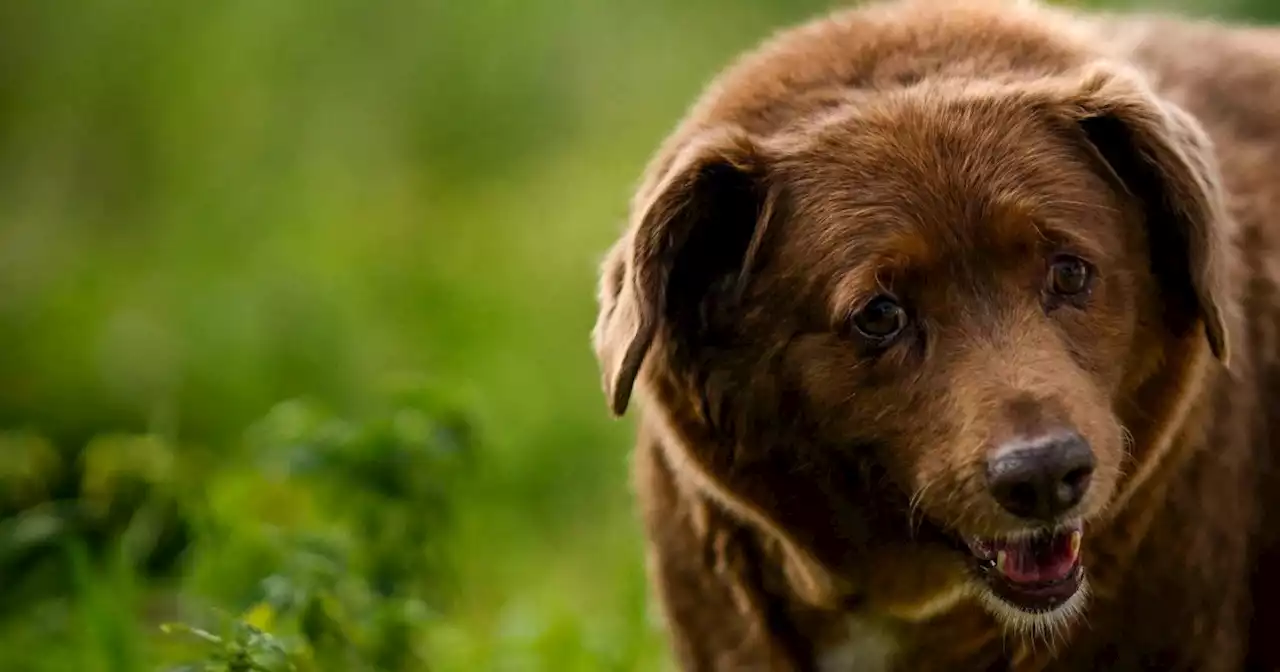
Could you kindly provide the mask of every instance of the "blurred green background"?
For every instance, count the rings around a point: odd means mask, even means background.
[[[647,157],[709,77],[733,55],[774,30],[835,4],[825,0],[510,0],[220,0],[6,0],[0,3],[0,670],[107,671],[194,669],[489,670],[658,670],[668,661],[647,593],[627,471],[630,424],[609,419],[589,346],[597,261],[622,225],[630,192]],[[1271,0],[1210,2],[1146,5],[1259,20],[1280,17]]]

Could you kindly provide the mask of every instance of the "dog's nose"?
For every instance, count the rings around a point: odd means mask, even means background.
[[[1087,441],[1076,432],[1047,434],[1028,441],[1024,439],[1006,443],[989,458],[987,466],[988,485],[991,493],[1004,509],[1020,518],[1051,521],[1069,510],[1080,502],[1088,488],[1095,465],[1095,457]]]

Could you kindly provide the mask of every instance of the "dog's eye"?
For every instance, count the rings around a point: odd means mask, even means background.
[[[1060,296],[1075,296],[1083,293],[1089,289],[1092,277],[1092,271],[1088,264],[1080,258],[1072,256],[1061,256],[1052,262],[1049,272],[1048,284],[1051,292]]]
[[[905,328],[907,321],[906,311],[896,302],[892,298],[882,296],[874,299],[853,316],[853,324],[860,334],[869,339],[878,342],[885,342],[894,337]]]

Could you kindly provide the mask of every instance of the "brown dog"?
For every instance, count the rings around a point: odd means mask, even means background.
[[[681,666],[689,670],[1280,669],[1280,485],[1274,477],[1280,397],[1276,247],[1280,219],[1280,33],[1153,18],[1082,16],[1027,3],[937,0],[864,5],[782,33],[720,75],[653,160],[634,201],[632,224],[605,261],[594,341],[612,410],[622,415],[634,388],[646,405],[636,453],[637,483],[651,548],[650,564]]]

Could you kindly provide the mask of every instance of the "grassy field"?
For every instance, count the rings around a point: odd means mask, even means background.
[[[663,642],[647,597],[627,477],[628,423],[609,419],[589,346],[597,259],[620,228],[631,189],[648,154],[706,80],[736,51],[831,4],[825,0],[475,1],[233,0],[206,3],[147,0],[15,0],[0,4],[0,668],[7,672],[172,670],[187,662],[230,655],[217,669],[236,669],[241,643],[262,661],[286,655],[320,670],[657,670],[666,664]],[[1215,5],[1217,13],[1275,19],[1280,10],[1259,0]],[[237,618],[274,636],[223,630]],[[208,634],[163,631],[170,622],[201,628]]]

